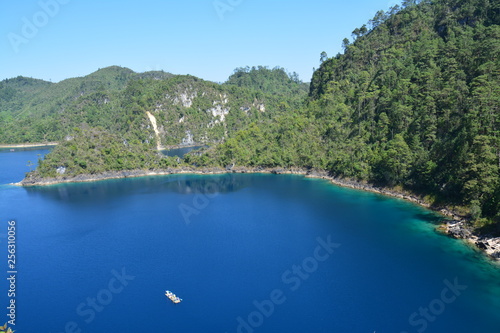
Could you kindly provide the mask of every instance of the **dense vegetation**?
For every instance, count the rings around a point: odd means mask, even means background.
[[[59,145],[41,162],[39,168],[30,176],[58,178],[82,174],[95,174],[112,170],[153,169],[164,168],[171,165],[177,165],[177,161],[165,157],[155,149],[159,146],[186,144],[215,144],[223,141],[232,134],[246,127],[252,122],[268,121],[277,115],[299,107],[307,96],[308,86],[299,81],[296,75],[290,75],[280,68],[269,69],[264,67],[235,70],[233,77],[240,77],[241,81],[231,79],[223,85],[202,80],[192,76],[176,76],[161,72],[153,72],[137,74],[125,68],[111,67],[99,71],[84,78],[72,79],[59,83],[58,96],[64,96],[65,102],[58,104],[53,99],[53,85],[44,81],[22,78],[3,81],[4,90],[12,90],[19,96],[11,99],[10,108],[4,105],[4,114],[11,115],[2,122],[4,142],[37,142],[49,140],[60,141]],[[37,97],[45,100],[38,109],[31,109]],[[148,113],[155,118],[156,132],[149,117]],[[278,94],[275,89],[279,80],[281,89]],[[68,85],[64,82],[78,82],[76,91],[74,84]],[[18,108],[14,107],[16,101],[21,104]],[[52,105],[57,105],[57,112],[52,109]],[[251,83],[244,77],[252,77]],[[83,90],[82,86],[93,87]]]
[[[296,166],[325,169],[338,176],[358,179],[389,186],[401,186],[414,192],[426,195],[428,200],[434,203],[466,207],[479,226],[491,221],[500,222],[500,181],[499,176],[500,154],[500,3],[483,0],[437,0],[418,3],[406,1],[402,7],[394,6],[389,13],[379,12],[367,25],[353,31],[354,41],[344,40],[345,53],[329,58],[323,52],[321,65],[312,78],[308,107],[276,117],[266,125],[255,124],[235,135],[204,158],[191,157],[192,162],[204,163],[276,166]]]
[[[22,77],[0,81],[0,143],[14,143],[60,141],[73,134],[73,128],[85,126],[100,127],[114,134],[122,135],[134,132],[137,138],[151,140],[142,133],[152,125],[145,113],[149,112],[155,116],[160,134],[161,145],[173,145],[193,141],[201,143],[211,143],[220,142],[231,132],[241,129],[251,121],[256,121],[261,118],[269,118],[276,114],[296,107],[302,103],[307,93],[307,85],[300,82],[296,77],[292,80],[283,69],[254,68],[243,73],[236,70],[234,75],[241,77],[250,76],[261,84],[261,87],[250,86],[243,82],[235,83],[231,80],[222,85],[189,76],[176,76],[163,72],[135,73],[129,69],[115,66],[102,69],[85,77],[68,79],[58,83],[53,83]],[[283,93],[274,95],[275,80],[280,80]]]
[[[388,13],[378,12],[369,23],[353,31],[353,40],[343,39],[344,53],[329,58],[324,52],[321,56],[321,66],[313,75],[308,98],[304,97],[304,85],[293,75],[286,74],[282,69],[240,68],[222,86],[190,77],[175,77],[164,80],[133,80],[114,95],[118,102],[102,105],[104,95],[92,102],[84,99],[91,107],[76,109],[83,122],[119,133],[135,134],[134,139],[149,146],[155,139],[147,125],[144,112],[153,111],[162,127],[162,143],[178,142],[188,129],[195,137],[195,141],[218,143],[202,155],[188,155],[183,162],[200,166],[222,166],[233,165],[271,167],[300,167],[326,170],[335,175],[392,187],[400,187],[422,195],[432,204],[452,206],[471,216],[477,226],[489,231],[500,231],[500,94],[500,3],[487,0],[448,0],[422,1],[406,0],[401,7],[395,5]],[[102,110],[117,115],[111,118],[102,115]],[[55,150],[63,160],[68,152]],[[105,119],[120,119],[112,124],[105,123]],[[185,118],[190,120],[194,127],[186,127]],[[93,109],[96,121],[88,121]],[[33,81],[34,86],[46,83]],[[52,171],[57,162],[48,168]]]
[[[129,69],[113,66],[101,70],[82,78],[72,78],[56,83],[23,77],[5,80],[0,82],[0,139],[0,143],[20,143],[58,141],[71,134],[74,127],[78,127],[87,122],[96,122],[96,117],[103,123],[112,123],[112,119],[119,110],[112,114],[108,114],[109,109],[113,108],[120,92],[133,80],[138,80],[147,78],[168,79],[174,75],[162,72],[135,73]],[[93,110],[104,105],[108,108],[97,111]]]
[[[32,177],[40,176],[54,178],[61,178],[68,175],[73,176],[83,174],[99,174],[108,171],[137,170],[135,169],[150,170],[165,168],[177,164],[174,159],[160,155],[153,144],[144,144],[130,135],[123,136],[112,134],[101,128],[86,128],[74,130],[75,135],[66,139],[41,161],[36,171],[31,173]]]
[[[283,98],[283,102],[293,99],[300,101],[309,90],[309,84],[301,82],[297,73],[287,73],[285,69],[278,67],[271,69],[261,66],[256,67],[251,67],[237,68],[225,83],[225,85],[233,85],[248,88],[258,92],[263,92],[274,95],[277,95]]]

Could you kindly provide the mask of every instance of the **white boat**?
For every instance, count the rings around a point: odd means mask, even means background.
[[[165,294],[173,303],[179,303],[183,300],[182,299],[175,295],[175,294],[168,290],[167,291],[166,289]]]

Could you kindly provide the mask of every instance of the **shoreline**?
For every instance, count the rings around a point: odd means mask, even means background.
[[[0,149],[7,149],[12,148],[10,149],[21,148],[32,148],[43,147],[56,146],[59,144],[56,142],[50,142],[46,143],[35,143],[15,144],[0,144]]]
[[[299,168],[288,168],[236,167],[229,168],[211,167],[200,168],[188,167],[180,167],[157,170],[146,170],[112,171],[94,175],[79,175],[67,178],[31,179],[24,179],[18,183],[14,183],[9,185],[32,187],[37,186],[47,186],[68,183],[75,183],[92,182],[104,180],[180,174],[195,174],[208,175],[237,173],[288,174],[301,175],[308,178],[324,179],[335,185],[348,188],[370,192],[404,200],[418,205],[433,211],[443,216],[443,225],[439,229],[447,235],[454,238],[463,240],[481,250],[492,259],[500,263],[500,237],[495,237],[475,234],[468,226],[469,219],[445,207],[432,206],[417,195],[408,192],[382,187],[378,187],[371,184],[343,178],[333,177],[323,170],[311,170]]]

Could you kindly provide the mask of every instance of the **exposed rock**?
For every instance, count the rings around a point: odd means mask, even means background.
[[[66,167],[62,166],[61,166],[57,168],[56,171],[57,173],[61,175],[65,174],[66,170]]]
[[[492,257],[496,259],[500,259],[500,237],[496,237],[498,238],[490,238],[488,239],[484,242],[486,246],[486,252]]]
[[[464,239],[470,238],[472,236],[472,232],[465,226],[465,222],[463,221],[449,221],[447,224],[447,234],[455,238]]]
[[[228,102],[228,96],[225,94],[221,95],[219,95],[220,99],[221,100],[217,100],[213,101],[213,108],[208,109],[207,112],[210,112],[214,118],[219,117],[219,119],[214,121],[215,124],[225,121],[225,117],[228,113],[229,115],[230,108],[225,106]]]
[[[475,244],[477,247],[484,250],[487,249],[487,245],[483,242],[481,241],[477,241]]]
[[[188,108],[192,106],[194,98],[196,98],[198,94],[197,91],[190,89],[185,90],[185,91],[180,93],[172,99],[172,103],[175,105],[181,105],[184,107]],[[171,99],[171,96],[167,95],[166,98]]]
[[[328,172],[321,170],[312,169],[307,172],[307,176],[311,177],[324,178],[329,177]]]
[[[153,131],[154,130],[157,142],[157,149],[159,150],[162,148],[161,143],[161,141],[159,131],[157,125],[156,117],[148,111],[146,113],[153,127]]]
[[[208,111],[211,112],[212,115],[215,119],[215,117],[219,117],[219,121],[222,122],[226,121],[225,120],[225,116],[228,114],[229,114],[230,109],[223,106],[224,105],[216,104],[214,107],[209,109]],[[215,122],[217,123],[218,121],[216,120]]]
[[[190,131],[186,131],[186,137],[182,139],[182,144],[185,145],[190,145],[194,144],[194,138]]]
[[[467,223],[468,221],[464,219],[457,221],[456,220],[448,221],[446,225],[446,233],[452,237],[465,240],[474,245],[478,248],[482,250],[492,258],[498,260],[500,259],[500,237],[483,236],[479,236],[475,234],[470,228]]]

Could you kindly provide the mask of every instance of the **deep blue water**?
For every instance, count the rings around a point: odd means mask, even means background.
[[[27,149],[23,150],[17,148],[15,152],[12,152],[7,149],[0,149],[0,186],[4,184],[19,182],[24,178],[25,173],[35,169],[38,159],[42,157],[50,151],[49,149],[39,150],[31,150]],[[33,165],[31,166],[27,165],[30,161]]]
[[[7,223],[11,218],[17,221],[17,279],[16,283],[17,321],[14,328],[19,332],[232,332],[498,332],[500,321],[500,271],[482,255],[462,243],[434,232],[438,217],[431,212],[402,201],[334,186],[325,181],[286,175],[172,175],[31,188],[0,185],[0,243],[5,254]],[[22,179],[28,160],[36,161],[38,152],[0,152],[0,183],[7,184]],[[176,306],[164,297],[164,289],[170,289],[184,299]],[[0,284],[3,308],[8,304],[6,280]],[[6,254],[1,264],[6,274]]]

